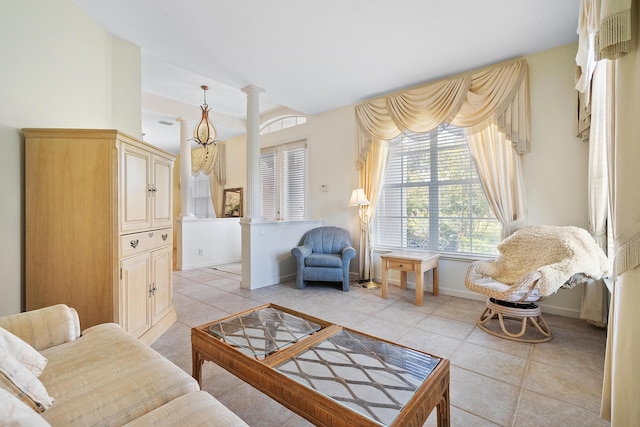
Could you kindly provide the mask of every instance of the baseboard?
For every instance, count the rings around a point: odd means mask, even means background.
[[[467,290],[454,289],[445,287],[444,288],[441,283],[439,287],[439,292],[441,295],[445,295],[472,300],[481,301],[486,301],[487,297],[478,293]],[[558,315],[573,318],[580,318],[580,310],[572,309],[549,304],[544,301],[539,304],[543,313]],[[393,280],[388,283],[395,286],[400,286],[400,280]],[[432,286],[425,286],[424,291],[427,294],[432,292]],[[409,282],[406,286],[410,289],[415,289],[415,284]]]

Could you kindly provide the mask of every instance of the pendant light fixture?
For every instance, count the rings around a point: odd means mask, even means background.
[[[215,145],[218,141],[216,140],[217,134],[215,129],[211,123],[208,116],[210,110],[206,102],[206,91],[208,90],[208,86],[202,84],[201,88],[204,92],[204,102],[200,107],[202,111],[202,116],[199,123],[194,130],[193,136],[193,140],[199,144],[205,147],[211,144]]]

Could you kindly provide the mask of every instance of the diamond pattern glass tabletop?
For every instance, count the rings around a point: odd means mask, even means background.
[[[226,319],[209,327],[209,332],[241,350],[245,353],[258,359],[266,357],[300,340],[321,329],[321,325],[270,307]]]

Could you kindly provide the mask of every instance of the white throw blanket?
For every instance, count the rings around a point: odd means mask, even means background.
[[[570,226],[528,226],[519,230],[501,242],[497,247],[500,253],[495,261],[482,263],[478,266],[477,271],[505,284],[513,284],[525,274],[537,270],[541,276],[538,285],[541,296],[548,296],[554,293],[575,274],[581,273],[588,277],[598,279],[608,274],[612,266],[602,250],[587,231],[581,228]]]

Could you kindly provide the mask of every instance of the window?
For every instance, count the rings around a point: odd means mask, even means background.
[[[305,219],[306,205],[306,170],[307,158],[306,141],[298,141],[298,142],[286,144],[262,150],[260,158],[261,191],[261,211],[264,218],[271,220],[296,220]]]
[[[497,254],[496,246],[500,240],[501,225],[492,214],[477,175],[462,128],[448,125],[427,133],[401,135],[391,142],[387,171],[374,218],[373,240],[376,245],[398,248],[416,248],[444,252],[476,254]]]
[[[306,117],[302,116],[281,116],[265,123],[260,129],[260,135],[263,135],[299,125],[306,123]]]
[[[195,217],[200,218],[214,218],[216,217],[210,193],[210,183],[209,176],[200,172],[200,173],[193,178],[192,187],[192,203],[193,209],[192,211]]]

